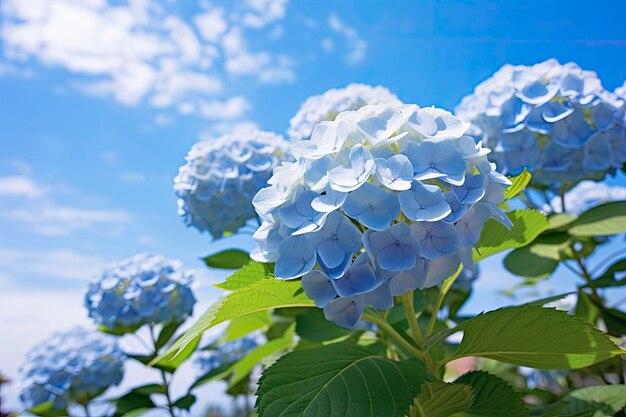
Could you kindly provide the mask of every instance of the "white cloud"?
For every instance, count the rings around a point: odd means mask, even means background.
[[[245,26],[256,28],[260,28],[265,26],[268,24],[281,19],[285,17],[288,0],[246,0],[245,3],[250,7],[250,11],[244,15],[242,21]]]
[[[106,262],[98,256],[82,254],[71,249],[39,250],[21,250],[10,248],[0,248],[0,273],[14,279],[50,277],[65,280],[79,280],[87,282]]]
[[[216,100],[199,102],[199,107],[198,112],[204,117],[211,120],[225,120],[239,118],[250,108],[250,103],[244,96],[236,96],[224,101]]]
[[[5,177],[0,177],[0,195],[11,196],[17,196],[31,198],[36,198],[43,195],[44,191],[27,176],[9,176]]]
[[[209,140],[213,138],[217,135],[231,134],[234,135],[243,135],[259,130],[259,128],[254,122],[248,121],[238,121],[234,122],[224,121],[225,122],[220,122],[213,125],[211,130],[204,132],[200,134],[200,140]]]
[[[348,64],[357,64],[364,60],[367,47],[367,42],[363,40],[353,28],[345,24],[337,15],[333,13],[330,16],[328,20],[328,24],[331,30],[344,37],[346,43],[349,50],[348,54],[344,57]]]
[[[332,39],[328,38],[324,38],[323,40],[322,38],[321,44],[322,48],[326,51],[332,51],[334,48],[334,42]]]
[[[135,172],[126,172],[119,174],[119,177],[120,181],[127,183],[140,183],[144,182],[146,178],[144,174]]]
[[[224,8],[219,7],[194,16],[193,19],[195,25],[201,36],[206,40],[210,42],[216,42],[227,29],[228,25],[224,15]]]
[[[287,0],[249,0],[228,6],[234,10],[208,5],[204,11],[195,15],[189,23],[168,10],[177,8],[151,0],[128,0],[124,2],[101,0],[35,0],[26,2],[21,0],[5,0],[1,7],[3,24],[0,30],[6,57],[13,62],[4,65],[7,70],[13,72],[15,64],[26,65],[34,58],[45,66],[62,68],[82,76],[70,83],[81,91],[93,95],[111,97],[124,105],[136,105],[145,101],[156,108],[176,108],[183,114],[197,114],[203,108],[199,103],[214,100],[228,101],[238,97],[236,93],[224,96],[224,72],[237,76],[254,77],[263,83],[290,83],[295,77],[292,61],[265,50],[250,50],[245,37],[285,18]]]
[[[39,204],[27,205],[12,209],[0,211],[0,218],[2,218],[23,223],[31,229],[35,233],[47,236],[66,236],[80,230],[86,230],[91,229],[98,225],[114,225],[128,222],[130,218],[126,212],[119,210],[103,210],[85,209],[46,203],[37,203]]]
[[[113,164],[117,162],[117,153],[114,151],[106,151],[101,154],[101,159],[105,162],[109,164]]]
[[[253,52],[249,51],[248,47],[241,28],[236,27],[232,29],[223,37],[222,42],[226,57],[225,68],[229,73],[240,76],[256,76],[262,83],[271,84],[277,84],[290,83],[294,81],[296,77],[292,61],[284,55],[277,55],[266,52]]]
[[[70,205],[65,202],[61,204],[56,201],[61,196],[66,200],[69,194],[77,194],[76,190],[63,184],[41,186],[29,175],[16,176],[0,177],[0,196],[3,195],[12,197],[10,202],[7,198],[0,199],[0,220],[7,220],[11,224],[20,223],[36,234],[48,236],[66,236],[80,230],[89,230],[99,226],[110,227],[127,223],[131,217],[124,211],[115,209],[87,208]],[[82,193],[78,193],[86,200],[90,199]],[[91,198],[91,204],[96,203],[98,199]]]

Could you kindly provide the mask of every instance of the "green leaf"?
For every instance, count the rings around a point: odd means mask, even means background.
[[[153,408],[143,407],[144,408],[139,408],[125,413],[120,417],[139,417],[153,410]]]
[[[611,202],[597,206],[581,214],[568,228],[568,232],[575,236],[591,236],[612,235],[626,232],[626,201],[619,201],[617,202]]]
[[[504,261],[504,265],[507,270],[513,274],[522,277],[534,280],[539,280],[550,276],[559,264],[557,260],[544,257],[533,252],[533,245],[520,248],[514,250],[505,257]]]
[[[277,352],[288,349],[293,346],[293,340],[295,333],[295,325],[292,325],[281,338],[271,340],[264,344],[255,348],[247,353],[244,358],[235,363],[229,370],[234,374],[228,386],[232,387],[247,376],[248,376],[254,367],[265,358]]]
[[[607,269],[603,275],[584,286],[590,288],[602,288],[611,287],[622,286],[626,285],[626,278],[618,279],[618,273],[626,271],[626,259],[621,259],[613,264]]]
[[[98,331],[116,336],[122,336],[130,333],[134,333],[140,326],[129,327],[121,326],[111,327],[107,327],[103,325],[100,325],[97,327]]]
[[[165,389],[162,385],[156,384],[147,384],[142,386],[136,387],[131,389],[131,391],[144,395],[157,394],[163,394],[165,393]]]
[[[506,201],[514,197],[522,191],[529,183],[531,179],[531,175],[525,168],[522,173],[515,177],[509,178],[512,182],[512,185],[508,187],[505,191],[505,201]]]
[[[569,295],[574,294],[574,292],[567,292],[569,293],[564,293],[550,296],[522,304],[521,306],[533,306],[540,307],[553,302],[556,301],[560,300],[568,296]]]
[[[547,228],[548,224],[546,217],[537,211],[528,209],[517,210],[507,213],[507,215],[513,224],[511,231],[499,223],[492,219],[487,221],[482,231],[480,239],[475,246],[474,259],[476,262],[494,254],[505,250],[525,246],[531,242],[542,232]]]
[[[265,310],[232,319],[227,328],[223,337],[223,342],[227,342],[238,339],[256,330],[267,328],[271,323],[271,316],[269,311]]]
[[[158,369],[162,369],[168,372],[173,372],[186,360],[192,355],[200,341],[200,337],[194,338],[190,340],[179,348],[175,348],[184,335],[173,343],[165,353],[151,361],[148,365]]]
[[[251,261],[250,258],[249,253],[238,249],[228,249],[212,255],[208,256],[202,259],[208,267],[222,269],[238,269],[243,267]]]
[[[186,394],[186,395],[179,398],[173,403],[173,406],[177,408],[182,409],[189,410],[194,403],[196,402],[196,398],[194,395],[190,394]]]
[[[569,401],[567,405],[561,413],[560,416],[570,416],[579,415],[585,412],[592,412],[586,415],[594,417],[612,416],[626,406],[626,385],[604,385],[602,386],[595,386],[574,390],[566,397]]]
[[[149,394],[141,394],[137,392],[132,391],[112,402],[116,405],[116,411],[114,417],[124,416],[126,414],[131,411],[148,408],[154,408],[155,406],[154,402],[150,398]]]
[[[432,382],[421,385],[421,392],[417,398],[421,415],[431,417],[448,417],[454,414],[468,410],[473,401],[473,396],[472,389],[469,385],[455,384],[450,384],[443,382]]]
[[[306,313],[296,316],[296,333],[302,338],[314,342],[322,342],[336,339],[347,336],[352,332],[348,329],[340,326],[326,319],[322,310],[320,309],[306,309]]]
[[[493,359],[508,363],[540,369],[575,369],[585,367],[623,353],[610,339],[607,335],[581,319],[558,310],[533,306],[516,306],[503,308],[476,316],[467,320],[455,329],[464,332],[463,339],[457,350],[446,362],[460,357],[477,356]]]
[[[295,307],[315,307],[314,302],[307,297],[302,288],[301,280],[262,279],[239,289],[218,301],[205,312],[180,339],[175,342],[162,357],[158,358],[158,363],[168,364],[168,360],[183,357],[192,353],[187,347],[192,343],[198,343],[203,332],[221,323],[249,314],[276,308]]]
[[[529,411],[522,400],[521,395],[517,392],[505,381],[498,377],[482,371],[476,371],[464,374],[455,381],[455,384],[465,384],[472,388],[474,396],[472,404],[466,412],[453,416],[456,417],[525,417],[529,416]]]
[[[225,282],[213,285],[216,287],[222,289],[231,291],[243,288],[257,281],[263,280],[271,274],[273,274],[273,264],[269,264],[252,261],[247,265],[237,271],[227,278]]]
[[[188,391],[190,392],[194,389],[200,386],[210,382],[218,380],[223,379],[230,374],[230,369],[233,363],[227,363],[222,365],[217,368],[212,369],[199,377],[190,387]]]
[[[602,307],[600,311],[601,316],[607,328],[607,332],[613,336],[620,337],[626,333],[626,313],[618,309],[605,307]]]
[[[558,230],[563,228],[569,224],[576,220],[576,216],[564,213],[556,213],[558,214],[553,214],[548,217],[548,221],[549,225],[547,230]]]
[[[600,312],[597,307],[592,301],[590,296],[581,289],[579,289],[577,297],[577,301],[575,310],[575,314],[579,317],[592,324],[595,324],[599,316]]]
[[[156,342],[156,349],[160,349],[167,344],[182,323],[178,322],[172,322],[163,326],[160,332]]]
[[[413,399],[419,394],[421,383],[432,382],[436,379],[427,373],[423,364],[415,359],[400,361],[394,361],[375,355],[369,350],[352,344],[338,343],[317,348],[298,350],[285,355],[263,373],[257,393],[257,404],[259,417],[341,417],[349,416],[370,417],[402,417],[407,414]]]
[[[46,417],[58,417],[67,416],[68,414],[66,409],[57,410],[53,408],[53,403],[50,401],[44,402],[37,405],[28,410],[29,413],[39,416]]]

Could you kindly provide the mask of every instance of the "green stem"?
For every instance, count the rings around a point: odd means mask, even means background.
[[[589,284],[594,280],[586,267],[586,266],[574,247],[574,244],[570,244],[570,248],[573,254],[574,258],[578,265],[580,269],[580,274],[583,279]],[[591,287],[592,297],[593,300],[601,305],[603,304],[602,299],[595,288]]]
[[[431,317],[426,331],[425,336],[428,337],[432,334],[437,319],[437,315],[443,303],[445,297],[452,286],[454,282],[460,274],[464,266],[461,264],[455,273],[450,277],[443,282],[442,287],[440,291],[431,315]]]
[[[164,394],[166,399],[167,407],[166,409],[171,417],[175,417],[173,402],[170,393],[170,381],[168,381],[165,371],[163,369],[159,369],[164,390]],[[150,323],[149,328],[151,340],[153,344],[154,353],[155,357],[159,355],[159,350],[157,347],[157,339],[154,332],[154,325]]]
[[[420,348],[423,349],[425,345],[423,336],[416,317],[414,306],[414,291],[409,291],[401,296],[402,305],[406,315],[409,325],[413,339]]]
[[[91,415],[89,411],[89,408],[88,403],[83,403],[82,405],[85,412],[85,417],[91,417]]]
[[[384,320],[374,315],[367,313],[363,313],[363,319],[370,322],[375,324],[383,331],[387,334],[397,343],[402,346],[413,355],[421,359],[425,359],[425,353],[419,350],[411,344],[401,335],[388,323]]]

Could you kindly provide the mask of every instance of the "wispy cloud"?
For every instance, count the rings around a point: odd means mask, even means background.
[[[256,78],[261,83],[292,82],[296,78],[292,62],[285,56],[268,51],[250,49],[247,39],[252,32],[256,38],[260,30],[285,18],[287,0],[248,0],[229,5],[227,9],[203,1],[201,10],[188,22],[168,10],[168,5],[151,0],[129,0],[125,3],[105,1],[41,0],[34,3],[20,0],[5,0],[1,8],[3,23],[0,36],[4,42],[6,58],[13,63],[4,65],[15,73],[15,64],[26,63],[33,57],[45,66],[63,68],[82,77],[72,83],[88,94],[111,96],[122,104],[133,105],[145,102],[156,108],[173,108],[184,114],[212,115],[216,112],[202,112],[202,104],[218,100],[227,103],[240,98],[225,91],[225,75]],[[238,106],[246,111],[250,106]],[[226,117],[231,117],[232,112],[225,112]]]
[[[9,196],[17,196],[31,198],[41,197],[45,192],[27,176],[9,176],[7,177],[0,177],[0,195]]]
[[[67,236],[77,231],[93,229],[98,226],[112,226],[127,223],[130,219],[130,215],[122,210],[97,207],[84,207],[76,205],[71,205],[65,202],[59,203],[59,194],[69,188],[61,184],[57,186],[48,185],[44,186],[38,184],[32,177],[23,175],[15,176],[0,177],[0,195],[12,197],[0,200],[0,219],[13,223],[23,224],[29,230],[37,234],[48,236]]]
[[[331,30],[344,38],[348,51],[345,57],[345,61],[349,64],[357,64],[363,61],[367,48],[367,42],[361,38],[355,29],[349,26],[344,22],[334,13],[329,16],[328,23]],[[323,47],[328,50],[329,44],[323,45]]]
[[[39,250],[21,250],[10,248],[0,248],[0,274],[8,278],[31,277],[47,277],[65,280],[75,280],[88,281],[106,262],[98,256],[83,254],[71,249]]]

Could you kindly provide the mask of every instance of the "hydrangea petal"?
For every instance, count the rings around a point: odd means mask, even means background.
[[[374,230],[383,230],[397,217],[400,211],[400,205],[396,197],[369,183],[366,183],[357,190],[349,193],[343,205],[343,209],[347,215],[357,220],[365,226]]]
[[[398,198],[400,206],[403,212],[409,219],[419,221],[437,221],[443,219],[451,213],[451,208],[443,197],[443,194],[440,188],[434,185],[425,185],[417,181],[413,181],[410,190],[403,191],[399,194]]]

